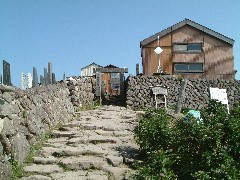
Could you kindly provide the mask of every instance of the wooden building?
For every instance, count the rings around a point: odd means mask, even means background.
[[[94,62],[82,68],[81,69],[81,76],[84,77],[90,77],[96,75],[96,68],[100,68],[103,67],[99,65]]]
[[[119,95],[123,93],[124,91],[124,79],[125,81],[124,74],[128,72],[128,68],[120,68],[116,66],[110,64],[102,68],[97,68],[96,71],[96,80],[97,80],[96,84],[97,88],[96,93],[97,96],[100,96],[100,92],[105,95]],[[100,89],[101,86],[101,91]]]
[[[196,78],[219,79],[234,79],[235,77],[234,63],[233,48],[234,40],[188,19],[186,19],[140,42],[143,70],[143,75],[152,75],[157,72],[158,62],[158,55],[154,51],[158,44],[158,36],[159,38],[159,45],[163,50],[160,56],[160,62],[161,68],[166,74],[175,75],[179,75],[185,78]]]
[[[120,68],[111,64],[106,66],[105,65],[104,69],[109,69],[109,72],[106,72],[102,73],[102,81],[104,82],[105,88],[105,93],[108,95],[118,95],[120,94],[120,73],[119,72],[115,72],[115,69],[119,69]],[[121,75],[125,75],[123,74],[121,74]]]

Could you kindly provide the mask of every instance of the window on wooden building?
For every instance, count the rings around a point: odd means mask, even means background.
[[[202,43],[190,43],[186,44],[174,44],[173,46],[173,50],[176,52],[201,52],[202,50]]]
[[[203,72],[203,63],[175,63],[174,66],[174,72],[179,73],[198,73]]]

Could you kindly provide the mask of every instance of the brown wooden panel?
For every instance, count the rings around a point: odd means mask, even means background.
[[[173,56],[173,62],[192,62],[190,63],[199,62],[204,62],[204,53],[195,54],[191,54],[187,53],[188,54],[180,53],[174,53]]]
[[[202,43],[204,38],[203,36],[203,32],[201,32],[201,31],[194,28],[190,26],[187,25],[180,28],[175,31],[173,31],[172,36],[173,39],[172,40],[173,43],[180,43],[178,42],[185,43]]]

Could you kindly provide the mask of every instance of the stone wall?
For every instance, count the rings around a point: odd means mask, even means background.
[[[69,89],[70,93],[70,98],[75,110],[80,107],[87,106],[92,106],[94,101],[94,95],[96,88],[96,79],[94,78],[87,78],[75,77],[77,78],[72,78],[72,80],[67,82],[67,85]]]
[[[47,132],[53,127],[58,124],[67,122],[72,119],[74,112],[74,108],[69,97],[70,93],[68,88],[67,83],[58,83],[58,84],[39,87],[30,89],[25,91],[9,86],[0,85],[0,179],[6,179],[10,178],[11,168],[9,161],[10,158],[15,160],[21,164],[28,155],[31,145],[40,140],[44,137],[46,132]]]
[[[127,88],[126,91],[126,105],[130,108],[137,108],[148,107],[146,108],[154,107],[155,103],[154,102],[154,97],[151,90],[151,86],[155,86],[160,85],[168,87],[167,104],[168,108],[173,108],[174,110],[178,97],[179,90],[181,83],[182,79],[172,76],[164,76],[160,77],[156,76],[129,76],[126,81]],[[196,109],[200,109],[208,104],[210,96],[209,87],[215,87],[227,89],[229,103],[231,106],[234,102],[239,101],[240,97],[240,81],[236,80],[231,81],[225,80],[216,80],[198,79],[193,80],[189,80],[186,89],[186,93],[185,100],[183,103],[183,107],[187,108]]]

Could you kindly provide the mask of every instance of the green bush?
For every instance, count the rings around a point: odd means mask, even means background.
[[[135,130],[135,138],[137,142],[140,146],[141,152],[145,154],[152,152],[153,152],[162,148],[167,149],[171,136],[170,137],[171,132],[170,123],[171,119],[170,118],[163,109],[158,109],[160,110],[149,110],[145,113],[144,118],[140,119],[139,125]]]
[[[168,174],[173,179],[177,177],[179,179],[240,179],[240,105],[235,104],[229,116],[226,107],[219,103],[214,101],[210,101],[209,107],[201,111],[201,120],[197,120],[192,117],[185,119],[174,120],[166,114],[165,110],[152,110],[147,112],[143,119],[140,120],[139,125],[136,129],[135,134],[136,140],[140,147],[143,159],[144,160],[137,172],[138,177],[152,177],[149,179],[168,179]],[[164,174],[165,178],[159,176],[160,174]],[[167,167],[166,165],[166,161],[168,161]]]

